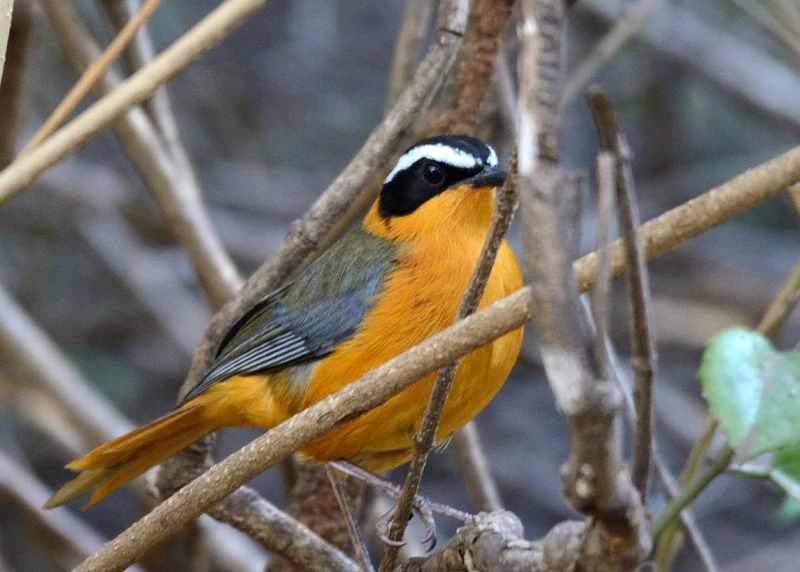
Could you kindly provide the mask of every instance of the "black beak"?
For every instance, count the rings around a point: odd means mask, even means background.
[[[499,187],[504,183],[508,175],[507,171],[499,166],[490,167],[486,166],[481,172],[463,182],[465,184],[476,188],[485,187]]]

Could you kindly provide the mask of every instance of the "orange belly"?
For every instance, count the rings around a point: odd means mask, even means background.
[[[379,302],[366,318],[359,333],[316,366],[311,375],[302,409],[355,381],[364,374],[453,323],[482,242],[464,250],[462,243],[457,256],[432,262],[423,258],[443,254],[426,250],[402,260],[390,279]],[[369,470],[378,471],[390,469],[409,460],[413,451],[413,437],[419,427],[436,375],[432,373],[377,408],[338,428],[301,452],[317,461],[347,459]],[[437,442],[443,441],[477,415],[491,400],[506,380],[517,358],[522,340],[522,329],[518,329],[467,355],[461,360],[443,414],[437,434]],[[480,304],[482,308],[522,287],[522,276],[512,250],[504,242]],[[462,257],[473,258],[473,264],[465,263]]]

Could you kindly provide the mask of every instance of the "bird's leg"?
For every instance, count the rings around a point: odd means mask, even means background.
[[[432,514],[441,514],[465,522],[471,521],[474,516],[444,504],[435,502],[420,495],[416,495],[413,504],[413,511],[418,515],[426,530],[426,535],[422,543],[431,543],[431,550],[435,544],[436,538],[436,525]],[[347,461],[340,460],[328,463],[341,472],[359,479],[383,492],[392,498],[397,499],[401,493],[400,487],[376,474],[355,465]],[[382,541],[388,544],[397,544],[387,538],[383,531],[378,531]]]
[[[358,525],[352,512],[349,499],[347,493],[339,479],[334,468],[330,464],[326,464],[326,472],[339,505],[345,518],[346,523],[352,544],[358,559],[364,572],[374,572],[374,570],[365,544]]]

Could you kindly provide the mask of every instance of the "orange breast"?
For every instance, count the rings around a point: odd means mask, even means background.
[[[379,301],[366,317],[360,331],[314,368],[302,408],[314,403],[358,379],[364,374],[452,324],[482,247],[485,233],[466,233],[456,237],[446,232],[429,232],[407,243]],[[419,427],[435,378],[435,373],[424,378],[379,407],[340,427],[302,452],[318,461],[347,459],[373,471],[386,470],[409,460],[413,449],[413,436]],[[506,380],[518,355],[522,339],[522,329],[518,329],[465,356],[460,362],[436,438],[442,441],[478,414],[490,401]],[[521,272],[510,246],[503,243],[480,305],[482,308],[522,287]]]

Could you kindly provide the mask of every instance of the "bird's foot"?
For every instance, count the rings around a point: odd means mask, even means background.
[[[425,529],[423,544],[428,545],[428,551],[432,550],[436,543],[437,532],[434,514],[441,514],[463,522],[467,522],[473,519],[473,515],[459,510],[448,505],[432,501],[421,495],[416,495],[412,505],[412,510],[419,518]],[[330,463],[334,468],[348,475],[359,479],[383,492],[388,496],[395,499],[400,497],[402,489],[397,485],[373,473],[346,461],[335,461]],[[388,536],[388,524],[393,511],[389,511],[378,520],[378,535],[385,544],[395,546],[402,546],[405,542],[391,540]]]

